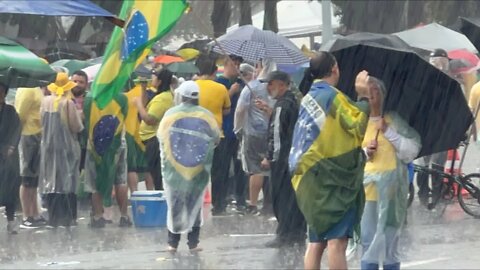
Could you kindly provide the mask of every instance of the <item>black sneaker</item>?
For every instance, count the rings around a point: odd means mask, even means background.
[[[29,217],[20,224],[20,228],[23,229],[33,229],[41,227],[34,221],[33,217]]]
[[[275,238],[275,239],[266,243],[265,246],[268,248],[280,248],[286,246],[288,244],[287,242],[282,240],[278,238]]]
[[[226,210],[224,209],[222,210],[212,209],[212,216],[217,217],[228,216],[228,214]]]
[[[42,216],[38,217],[40,218],[34,219],[34,223],[39,227],[46,226],[48,223],[46,219]]]
[[[15,221],[8,221],[7,226],[7,233],[10,234],[14,235],[18,234]]]
[[[249,205],[246,209],[246,213],[249,215],[255,216],[259,216],[260,214],[259,210],[258,210],[257,206]]]
[[[125,228],[126,227],[131,227],[133,224],[128,216],[127,217],[123,217],[123,215],[120,219],[119,223],[119,227]]]
[[[90,227],[95,228],[104,228],[106,224],[106,220],[102,217],[98,219],[96,219],[92,217],[91,220]]]

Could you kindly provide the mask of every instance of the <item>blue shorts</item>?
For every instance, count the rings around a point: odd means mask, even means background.
[[[308,233],[310,243],[316,243],[325,242],[332,239],[339,239],[347,237],[348,238],[353,238],[354,228],[355,223],[356,219],[356,212],[355,208],[351,208],[344,216],[340,221],[331,228],[325,232],[319,235],[317,235],[314,231],[309,228]]]

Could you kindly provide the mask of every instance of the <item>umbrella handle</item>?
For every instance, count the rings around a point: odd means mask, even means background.
[[[239,75],[240,73],[240,76],[239,76],[242,82],[243,82],[250,92],[253,98],[257,98],[256,97],[252,89],[249,85],[244,79],[243,76],[240,71],[236,66],[236,70]],[[215,36],[213,34],[213,40],[216,46],[217,45],[219,47],[222,52],[223,55],[227,57],[230,61],[233,61],[230,56],[229,56],[225,50],[220,44]],[[208,30],[210,27],[211,26],[207,26],[203,19],[199,18],[198,15],[193,12],[192,11],[193,16],[195,16],[197,20],[198,21],[202,23],[204,27],[206,27]]]

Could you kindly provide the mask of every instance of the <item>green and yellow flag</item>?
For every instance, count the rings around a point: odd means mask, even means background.
[[[149,52],[152,45],[157,41],[168,33],[188,7],[186,0],[155,0],[151,1],[137,0],[124,1],[119,17],[125,20],[125,24],[124,28],[115,28],[105,53],[102,66],[92,85],[93,97],[100,109],[104,108],[113,98],[116,94],[122,90],[131,74],[135,69],[143,60]]]

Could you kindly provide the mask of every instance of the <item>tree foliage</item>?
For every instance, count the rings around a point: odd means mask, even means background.
[[[277,7],[276,7],[278,0],[265,0],[264,5],[265,12],[264,13],[264,20],[263,29],[265,30],[269,30],[274,32],[277,33],[279,29],[278,28]]]
[[[340,8],[341,20],[347,31],[362,31],[384,33],[389,33],[396,32],[408,29],[422,23],[426,24],[435,21],[447,26],[454,24],[459,16],[477,16],[480,11],[480,1],[472,0],[450,0],[446,1],[428,0],[406,0],[402,1],[378,0],[358,0],[354,1],[336,0],[331,1]]]

